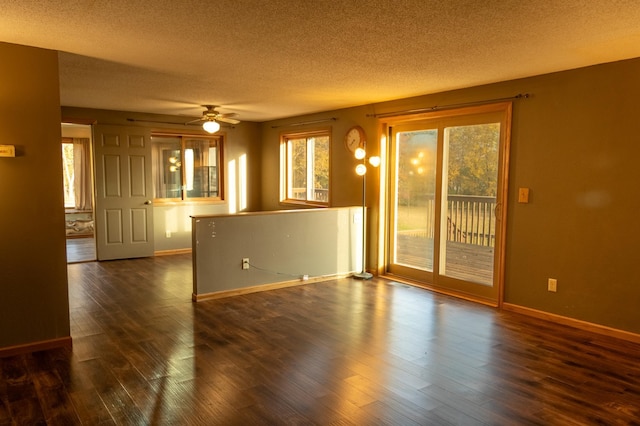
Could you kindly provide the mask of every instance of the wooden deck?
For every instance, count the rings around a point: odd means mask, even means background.
[[[493,264],[494,248],[491,247],[448,241],[446,246],[447,258],[446,266],[442,275],[486,285],[491,285],[493,281]],[[396,263],[404,266],[433,271],[433,239],[408,233],[398,235],[398,246]]]

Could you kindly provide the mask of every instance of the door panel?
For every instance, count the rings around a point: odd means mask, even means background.
[[[96,236],[98,260],[120,259],[152,256],[154,251],[153,230],[152,182],[150,134],[149,130],[120,126],[97,125],[94,130],[96,173]]]
[[[131,174],[130,178],[131,186],[131,192],[132,196],[145,197],[147,193],[146,187],[146,183],[145,174],[147,167],[144,156],[137,155],[133,155],[129,157],[130,161],[130,168]]]
[[[143,208],[143,209],[136,208],[131,210],[132,237],[132,243],[145,243],[148,241],[147,230],[148,226],[147,215],[147,210]]]
[[[123,239],[123,232],[122,211],[110,209],[104,211],[104,215],[106,219],[104,225],[105,226],[100,228],[105,230],[106,240],[106,244],[112,245],[115,244],[122,244],[124,240]],[[102,214],[99,216],[102,217]]]
[[[120,157],[115,155],[104,155],[102,159],[104,164],[102,184],[104,187],[103,193],[105,197],[121,197],[121,192],[120,169],[121,171],[120,162]],[[99,178],[97,182],[101,182]]]

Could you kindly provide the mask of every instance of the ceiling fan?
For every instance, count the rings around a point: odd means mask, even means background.
[[[235,113],[230,113],[222,114],[215,110],[216,105],[201,105],[207,109],[203,112],[202,117],[185,123],[186,125],[193,124],[200,122],[203,122],[202,126],[205,131],[209,133],[213,133],[217,132],[220,128],[219,122],[223,122],[231,124],[237,124],[241,122],[234,118],[237,114]]]
[[[200,118],[195,119],[182,123],[163,121],[147,120],[143,120],[131,118],[127,118],[127,121],[136,122],[158,123],[165,124],[171,124],[192,125],[202,123],[202,126],[205,131],[211,134],[217,132],[221,127],[219,122],[229,123],[233,125],[241,123],[240,121],[234,118],[238,114],[234,113],[227,113],[223,114],[217,111],[216,112],[217,105],[201,105],[206,109]]]

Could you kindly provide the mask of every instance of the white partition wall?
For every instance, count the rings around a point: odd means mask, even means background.
[[[194,273],[193,294],[194,300],[225,296],[314,281],[349,275],[359,269],[361,256],[362,207],[339,208],[248,213],[232,215],[192,216],[193,256],[193,269]],[[249,269],[243,269],[243,259],[249,259]]]

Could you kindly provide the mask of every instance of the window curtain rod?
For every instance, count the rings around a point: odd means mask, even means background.
[[[367,114],[367,117],[382,118],[400,115],[404,115],[417,114],[447,109],[459,108],[463,107],[480,105],[503,101],[523,99],[529,98],[530,94],[527,93],[523,94],[518,94],[514,96],[508,97],[476,101],[456,104],[442,105],[416,109],[398,111],[375,114]]]
[[[296,126],[300,126],[305,125],[322,123],[332,121],[336,121],[337,119],[336,117],[332,117],[330,118],[322,119],[310,121],[294,123],[289,124],[275,125],[271,126],[271,128],[291,127]]]

